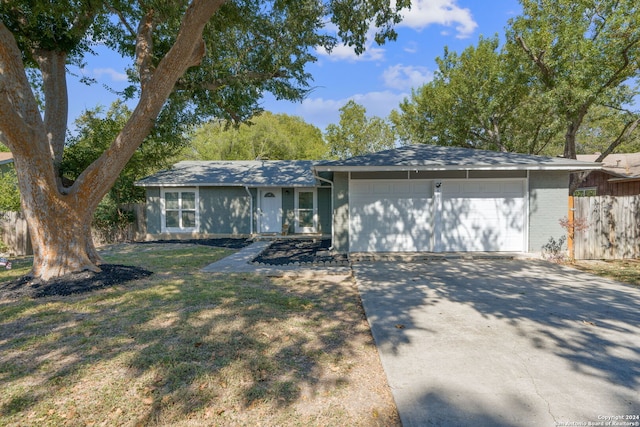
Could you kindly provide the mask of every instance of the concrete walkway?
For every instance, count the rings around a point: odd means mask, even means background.
[[[353,271],[389,383],[404,427],[423,426],[475,426],[640,425],[640,289],[542,261],[502,260],[445,260],[438,261],[353,263]]]
[[[201,271],[205,272],[226,273],[248,273],[259,274],[267,276],[294,276],[311,277],[323,274],[331,274],[340,275],[351,274],[350,266],[322,266],[306,265],[302,266],[298,265],[268,266],[251,264],[251,262],[273,242],[265,240],[255,242],[235,253],[203,268]]]

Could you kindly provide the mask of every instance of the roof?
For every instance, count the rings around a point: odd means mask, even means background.
[[[312,171],[313,161],[183,161],[176,164],[170,169],[162,171],[137,181],[136,185],[144,187],[173,186],[237,186],[260,187],[312,187],[317,184]]]
[[[0,165],[11,163],[13,162],[13,156],[11,152],[0,152]]]
[[[416,144],[350,158],[345,160],[331,161],[321,163],[315,166],[317,171],[357,171],[426,170],[568,170],[580,170],[601,169],[601,163],[583,162],[571,159],[471,149],[455,147],[447,147],[423,144]]]
[[[614,180],[636,179],[640,179],[640,153],[620,153],[616,154],[609,154],[604,158],[602,170],[607,173],[614,176]],[[600,152],[595,154],[577,155],[578,160],[589,161],[593,162],[600,156]]]

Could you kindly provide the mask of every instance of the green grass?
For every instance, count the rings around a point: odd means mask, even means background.
[[[335,280],[269,279],[253,275],[205,274],[198,269],[232,252],[198,245],[160,245],[119,245],[104,251],[105,262],[142,266],[156,273],[145,279],[86,294],[0,302],[0,425],[368,425],[398,425],[397,418],[352,279]]]

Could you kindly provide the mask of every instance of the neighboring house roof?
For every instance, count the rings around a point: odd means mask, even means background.
[[[350,158],[345,160],[323,162],[315,166],[317,171],[394,170],[541,170],[577,170],[600,169],[602,164],[593,162],[588,163],[570,159],[471,149],[455,147],[447,147],[423,144],[416,144]]]
[[[13,156],[11,152],[0,152],[0,165],[8,164],[13,162]]]
[[[621,153],[617,154],[610,154],[604,157],[602,171],[614,176],[615,177],[609,181],[614,181],[635,180],[640,179],[640,153]],[[593,162],[600,156],[600,152],[595,154],[577,155],[578,160]]]
[[[312,171],[313,161],[268,161],[183,161],[176,164],[170,169],[162,171],[138,181],[136,185],[144,187],[171,186],[239,186],[262,187],[312,187],[316,185],[316,181]]]

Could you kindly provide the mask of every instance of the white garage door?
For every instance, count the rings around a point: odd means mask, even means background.
[[[439,232],[436,239],[436,250],[445,252],[454,251],[524,251],[525,237],[525,180],[470,181],[443,181],[441,189],[442,204],[441,214],[436,222]]]
[[[350,222],[350,252],[397,252],[432,251],[433,207],[433,181],[384,180],[351,180],[349,190]]]

